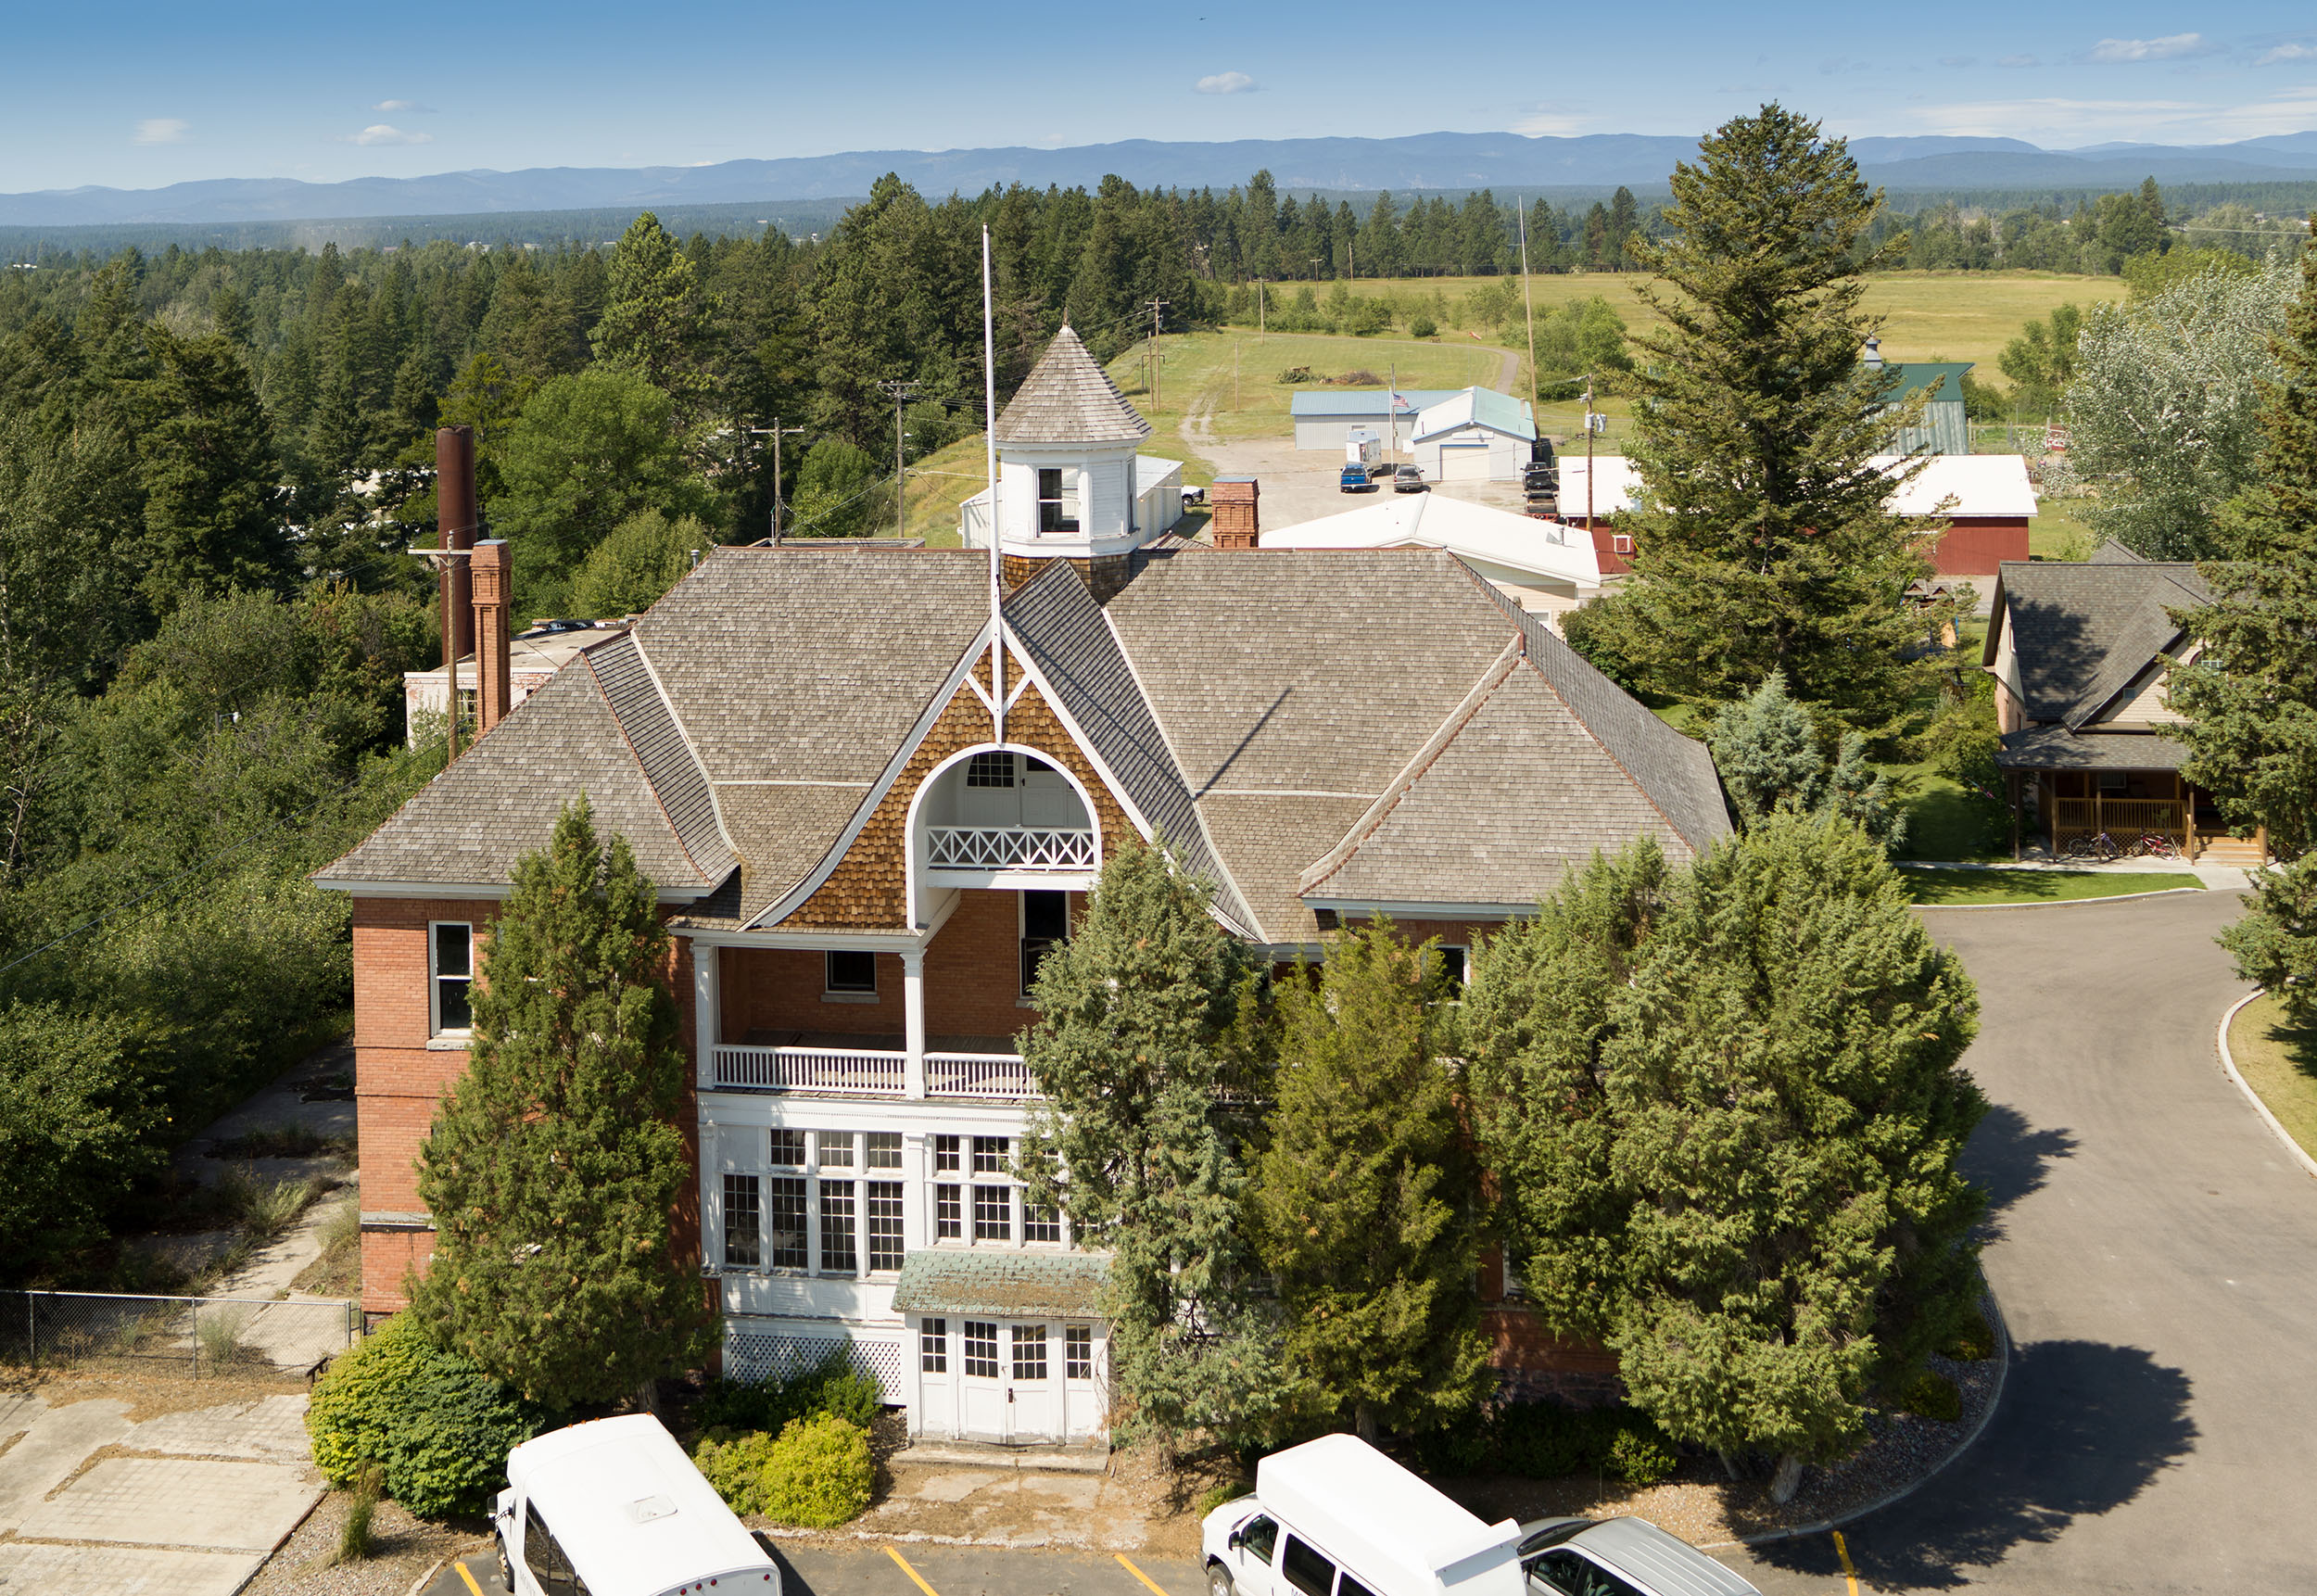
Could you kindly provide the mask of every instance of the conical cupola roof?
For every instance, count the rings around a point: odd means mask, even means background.
[[[1082,443],[1139,442],[1152,434],[1151,426],[1108,377],[1073,330],[1065,323],[1000,416],[995,439],[1001,445],[1067,445]]]

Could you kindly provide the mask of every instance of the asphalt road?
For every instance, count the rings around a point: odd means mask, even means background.
[[[1131,1567],[1113,1554],[1010,1550],[903,1542],[888,1551],[885,1543],[864,1542],[837,1548],[777,1542],[775,1554],[782,1572],[782,1596],[1206,1596],[1201,1571],[1191,1563],[1134,1556]],[[445,1568],[429,1583],[422,1596],[506,1596],[491,1553],[464,1559],[465,1578],[457,1564]]]
[[[1862,1586],[1887,1592],[1973,1588],[2039,1594],[2317,1591],[2317,1183],[2293,1163],[2215,1062],[2217,1020],[2245,990],[2211,937],[2241,911],[2234,891],[2110,904],[1928,914],[1933,933],[1960,952],[1980,986],[1983,1027],[1968,1062],[1995,1106],[1969,1147],[1967,1164],[1995,1199],[1985,1266],[2014,1337],[2013,1361],[2001,1407],[1976,1445],[1918,1494],[1844,1532]],[[1826,1539],[1729,1558],[1771,1596],[1844,1590],[1832,1544]]]

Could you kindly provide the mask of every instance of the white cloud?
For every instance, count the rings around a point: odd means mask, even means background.
[[[1526,136],[1570,136],[1580,133],[1592,119],[1583,114],[1557,110],[1548,107],[1537,107],[1522,115],[1511,127],[1513,133]]]
[[[140,120],[135,127],[133,142],[144,146],[160,146],[184,142],[189,133],[190,123],[183,120],[163,118]]]
[[[361,146],[400,146],[418,145],[432,142],[432,134],[406,132],[385,123],[377,123],[365,128],[357,133],[343,136],[340,142],[347,142]]]
[[[1977,57],[1967,56],[1960,57],[1943,57],[1939,58],[1937,63],[1941,68],[1955,69],[1964,69],[1978,65]]]
[[[2089,58],[2095,63],[2111,64],[2179,59],[2215,54],[2224,47],[2196,32],[2187,32],[2149,40],[2103,39],[2092,49]]]
[[[406,113],[433,114],[434,108],[412,100],[389,98],[376,103],[371,108],[374,111],[386,113]]]
[[[1195,85],[1196,91],[1203,95],[1232,95],[1257,91],[1259,86],[1254,79],[1242,71],[1229,70],[1199,78]]]
[[[2014,54],[1998,57],[1994,64],[1999,68],[2015,70],[2038,68],[2041,64],[2040,60],[2033,56]]]
[[[1909,113],[1929,131],[1956,134],[2018,137],[2034,142],[2087,143],[2123,139],[2138,142],[2215,143],[2302,130],[2317,120],[2317,84],[2283,92],[2260,102],[2234,106],[2186,100],[2089,100],[2052,97],[1949,104],[1911,108]]]
[[[2285,44],[2272,47],[2258,57],[2254,64],[2259,67],[2293,61],[2317,59],[2317,44]]]

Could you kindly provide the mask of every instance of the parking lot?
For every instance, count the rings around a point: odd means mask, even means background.
[[[1212,464],[1218,476],[1255,476],[1260,483],[1260,520],[1264,528],[1283,527],[1361,508],[1394,492],[1388,482],[1380,482],[1373,493],[1344,492],[1340,487],[1342,450],[1296,450],[1290,437],[1229,442],[1205,437],[1198,441],[1199,451]],[[1517,513],[1524,507],[1519,481],[1430,485],[1427,490]],[[1387,463],[1407,463],[1412,457],[1404,448],[1397,457],[1387,457]]]

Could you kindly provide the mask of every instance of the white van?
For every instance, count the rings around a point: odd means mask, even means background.
[[[655,1417],[646,1414],[589,1422],[550,1432],[514,1449],[508,1457],[509,1488],[499,1495],[493,1515],[502,1577],[514,1596],[667,1596],[715,1587],[721,1596],[750,1590],[780,1596],[779,1568]]]
[[[1760,1596],[1752,1585],[1718,1563],[1640,1519],[1567,1519],[1489,1525],[1353,1436],[1336,1435],[1274,1454],[1259,1463],[1255,1494],[1217,1507],[1202,1523],[1202,1552],[1210,1596]]]

